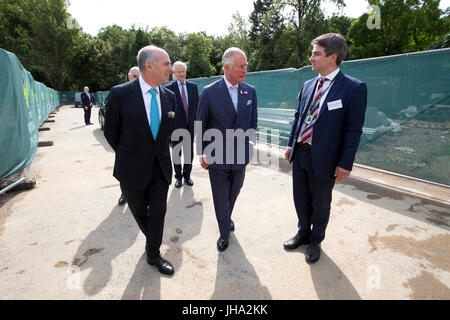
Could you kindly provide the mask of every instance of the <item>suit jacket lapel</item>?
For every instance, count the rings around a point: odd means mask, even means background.
[[[135,101],[136,101],[135,105],[138,110],[139,119],[142,119],[144,122],[143,126],[144,125],[146,129],[147,133],[152,140],[153,140],[153,135],[152,137],[150,125],[148,121],[147,114],[145,108],[145,104],[143,98],[142,91],[139,83],[139,79],[135,79],[137,80],[134,80],[131,89],[132,92],[135,96]]]
[[[306,112],[310,106],[310,105],[312,101],[315,90],[317,83],[318,80],[314,80],[316,81],[311,81],[311,83],[305,89],[305,98],[301,111],[302,118],[306,113]]]
[[[236,114],[232,100],[225,82],[224,78],[223,77],[220,81],[219,85],[221,89],[221,95],[223,95],[223,99],[225,106],[225,112],[228,114],[232,115],[233,113]]]
[[[340,71],[336,76],[334,82],[327,95],[322,105],[318,118],[327,110],[328,110],[327,104],[329,101],[333,101],[334,96],[341,90],[341,88],[344,84],[344,76],[342,72]]]
[[[192,99],[193,97],[192,92],[192,88],[190,84],[186,80],[185,84],[186,82],[186,86],[188,105],[188,111],[189,111],[192,104]]]
[[[161,110],[161,115],[159,132],[157,136],[157,140],[159,140],[162,131],[166,128],[168,120],[169,104],[165,94],[164,88],[160,86],[160,91],[159,89],[160,94]]]

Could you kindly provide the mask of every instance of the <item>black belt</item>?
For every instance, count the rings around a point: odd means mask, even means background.
[[[311,145],[307,143],[298,142],[298,145],[303,148],[307,149],[311,149]]]

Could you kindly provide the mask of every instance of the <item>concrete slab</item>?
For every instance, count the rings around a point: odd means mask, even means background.
[[[450,218],[449,189],[416,182],[412,184],[397,177],[401,183],[386,175],[357,169],[346,183],[337,185],[333,193],[332,212],[326,238],[322,246],[322,256],[318,263],[309,266],[304,259],[306,246],[292,252],[283,251],[282,243],[295,234],[297,221],[292,198],[292,184],[289,165],[282,161],[279,169],[257,164],[248,165],[245,182],[233,214],[236,230],[231,236],[229,249],[219,254],[215,245],[219,234],[214,212],[208,175],[195,160],[192,178],[196,185],[179,189],[170,186],[162,253],[175,267],[175,276],[167,277],[159,274],[155,268],[147,265],[144,255],[145,240],[126,205],[122,207],[116,204],[120,194],[119,182],[112,177],[114,155],[98,125],[96,107],[92,113],[93,126],[85,126],[81,109],[63,106],[55,116],[55,123],[47,124],[52,130],[39,132],[40,139],[55,142],[51,147],[39,148],[28,175],[37,179],[37,186],[34,190],[9,193],[0,197],[0,299],[300,299],[450,299]],[[411,189],[406,192],[401,184]]]

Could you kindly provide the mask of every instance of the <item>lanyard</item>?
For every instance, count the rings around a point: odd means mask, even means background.
[[[334,77],[334,78],[331,82],[329,86],[325,90],[322,94],[323,95],[319,98],[322,99],[324,97],[327,92],[328,92],[335,81],[336,77]],[[312,109],[313,105],[313,103],[309,106],[307,114],[311,114]],[[320,101],[319,99],[319,103],[320,105]],[[314,96],[313,97],[314,99]]]

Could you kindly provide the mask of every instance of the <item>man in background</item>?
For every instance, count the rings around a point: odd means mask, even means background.
[[[90,122],[91,111],[92,107],[92,99],[90,94],[89,93],[89,89],[86,85],[84,88],[84,92],[81,95],[81,99],[82,105],[84,112],[84,116],[85,124],[87,125],[91,125],[94,124]]]
[[[178,61],[173,64],[173,72],[176,76],[177,80],[175,80],[167,86],[168,89],[175,93],[177,100],[177,109],[176,114],[175,129],[185,129],[189,134],[189,142],[183,142],[183,136],[172,136],[172,149],[182,146],[178,154],[173,154],[172,157],[174,164],[175,178],[176,180],[175,187],[180,188],[182,184],[183,177],[185,182],[189,186],[193,186],[193,182],[190,177],[192,169],[193,154],[194,122],[196,116],[199,97],[197,85],[193,82],[186,80],[186,72],[187,68],[186,64],[180,61]],[[184,152],[184,163],[182,167],[181,163],[181,156]]]

